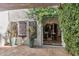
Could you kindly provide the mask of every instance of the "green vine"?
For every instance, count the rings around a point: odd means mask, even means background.
[[[32,13],[29,13],[33,16],[34,14],[36,16],[38,21],[41,22],[43,22],[44,18],[45,18],[58,17],[56,16],[58,16],[57,11],[57,9],[56,8],[52,8],[48,7],[46,8],[34,8],[29,11]],[[45,20],[46,20],[47,19],[45,19]]]
[[[62,32],[63,30],[64,40],[66,45],[66,49],[73,55],[79,55],[79,4],[75,4],[77,3],[73,4],[63,4],[62,8],[56,9],[58,8],[48,8],[50,7],[46,8],[34,8],[29,11],[31,12],[30,15],[31,16],[35,15],[37,19],[36,20],[40,21],[38,22],[46,21],[47,18],[56,17],[56,18],[59,17],[59,21]]]

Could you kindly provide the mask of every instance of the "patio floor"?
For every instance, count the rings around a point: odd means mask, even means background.
[[[0,56],[70,56],[70,55],[63,47],[59,47],[47,48],[31,48],[27,46],[21,45],[23,46],[13,47],[8,46],[4,47],[0,47]]]

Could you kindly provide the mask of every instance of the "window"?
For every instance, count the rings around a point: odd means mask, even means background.
[[[18,28],[18,35],[21,36],[26,36],[26,25],[27,25],[26,21],[19,21]]]

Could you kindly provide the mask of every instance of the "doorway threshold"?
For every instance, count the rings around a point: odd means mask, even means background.
[[[48,45],[44,45],[41,47],[45,48],[49,48],[58,47],[64,47],[62,45],[58,46]]]

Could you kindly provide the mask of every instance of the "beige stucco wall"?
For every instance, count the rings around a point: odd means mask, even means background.
[[[19,24],[18,25],[18,21],[27,21],[28,20],[26,12],[28,12],[28,9],[21,9],[17,10],[12,10],[8,11],[9,13],[8,12],[9,17],[8,21],[9,19],[9,22],[16,22],[17,24],[17,28]],[[21,37],[17,37],[17,45],[25,44],[29,45],[29,36],[28,38],[29,33],[27,31],[27,38],[26,36],[23,40]],[[26,31],[28,30],[27,28]],[[28,24],[27,23],[27,25],[28,25]]]
[[[9,14],[9,21],[23,21],[28,20],[28,17],[27,12],[29,12],[28,9],[18,9],[16,10],[10,10],[8,14]]]
[[[18,25],[18,21],[27,21],[27,37],[23,39],[22,39],[20,37],[17,37],[18,40],[18,42],[17,42],[19,46],[20,44],[22,44],[23,41],[24,41],[24,44],[29,45],[29,41],[30,39],[29,39],[29,31],[28,31],[29,26],[28,23],[29,21],[33,21],[33,19],[29,19],[26,12],[29,12],[28,9],[11,10],[9,11],[9,22],[17,22]],[[37,38],[36,37],[34,43],[35,46],[41,46],[42,44],[41,42],[42,40],[41,39],[42,37],[41,36],[43,36],[41,35],[41,24],[37,22]],[[23,41],[22,40],[23,40]]]

